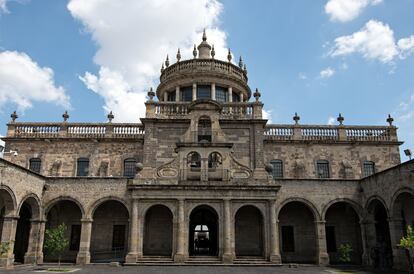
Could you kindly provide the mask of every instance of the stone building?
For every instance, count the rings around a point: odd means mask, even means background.
[[[141,118],[141,123],[113,123],[111,112],[106,123],[71,123],[66,112],[62,123],[32,123],[18,122],[15,112],[8,126],[4,159],[0,159],[0,234],[2,243],[10,243],[10,250],[0,258],[3,266],[15,263],[40,263],[57,259],[43,253],[44,231],[66,223],[69,245],[63,259],[85,265],[91,262],[123,261],[129,264],[152,262],[192,263],[201,262],[234,264],[241,263],[273,264],[290,263],[334,264],[339,262],[338,251],[344,243],[352,246],[352,264],[403,267],[407,264],[404,251],[397,247],[398,240],[404,233],[406,225],[414,223],[414,160],[400,164],[398,131],[389,116],[387,126],[347,126],[340,114],[337,126],[302,125],[296,113],[292,125],[270,124],[263,117],[259,90],[252,92],[248,84],[247,70],[241,58],[238,65],[233,64],[230,51],[227,62],[215,59],[214,47],[209,46],[204,33],[202,43],[193,50],[194,59],[182,60],[178,51],[176,63],[170,64],[168,57],[161,70],[160,83],[156,90],[149,90],[145,118]]]

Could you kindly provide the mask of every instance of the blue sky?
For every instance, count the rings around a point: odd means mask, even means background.
[[[145,91],[156,86],[160,67],[167,53],[174,62],[178,46],[185,57],[190,57],[192,44],[200,42],[202,29],[207,28],[208,42],[216,46],[219,58],[225,58],[227,46],[231,48],[235,60],[242,55],[249,72],[249,83],[252,89],[257,87],[262,93],[262,99],[273,123],[292,123],[293,112],[298,112],[303,124],[335,124],[338,113],[342,113],[347,125],[385,125],[386,116],[390,113],[399,129],[400,139],[406,142],[402,147],[414,149],[414,31],[414,0],[292,0],[288,1],[192,0],[71,0],[67,1],[45,0],[0,0],[0,135],[5,135],[10,113],[17,109],[20,116],[18,121],[62,121],[61,114],[68,108],[71,121],[103,122],[108,110],[113,110],[118,121],[138,121],[144,112]]]

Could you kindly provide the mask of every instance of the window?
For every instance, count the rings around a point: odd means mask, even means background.
[[[325,160],[321,160],[317,161],[317,172],[318,178],[322,179],[329,178],[330,178],[329,166],[329,162]]]
[[[197,99],[211,99],[211,86],[209,85],[198,85],[197,88]]]
[[[71,226],[70,243],[69,250],[78,251],[79,249],[80,240],[81,232],[81,225],[73,225]]]
[[[84,176],[88,176],[89,170],[89,159],[87,158],[79,158],[77,161],[77,176],[81,177]]]
[[[373,175],[375,172],[375,163],[371,161],[365,161],[363,164],[363,176],[365,177]]]
[[[176,100],[176,95],[175,91],[171,91],[173,92],[168,92],[167,95],[167,101],[172,101],[172,102]]]
[[[196,152],[192,152],[188,154],[187,159],[188,164],[192,171],[196,171],[200,169],[201,165],[201,155]]]
[[[124,176],[126,177],[133,178],[135,176],[136,172],[136,163],[137,163],[136,159],[132,158],[129,158],[124,160]]]
[[[326,236],[327,252],[335,252],[337,251],[336,242],[335,231],[335,227],[333,226],[326,226]]]
[[[123,250],[125,247],[125,236],[126,226],[124,225],[114,225],[113,227],[112,246],[112,250]]]
[[[211,138],[212,133],[211,122],[210,118],[206,116],[202,116],[204,117],[200,117],[198,124],[198,142],[211,142],[212,140],[212,136]]]
[[[41,167],[41,159],[39,158],[31,158],[29,161],[29,169],[34,172],[39,173],[40,173]]]
[[[293,226],[282,226],[282,249],[283,252],[294,252],[295,250],[294,234],[294,230]]]
[[[184,88],[180,88],[180,91],[181,101],[187,102],[191,102],[192,100],[192,87],[182,87]]]
[[[222,164],[222,159],[221,155],[217,152],[211,152],[208,158],[208,166],[210,169],[214,169],[218,167]]]
[[[216,100],[220,102],[228,102],[228,93],[227,89],[226,89],[222,87],[216,87]]]
[[[235,102],[240,102],[240,98],[239,94],[236,93],[232,93],[232,101]]]
[[[271,163],[273,170],[272,169],[272,174],[273,178],[283,178],[283,162],[280,160],[273,160],[269,163]]]

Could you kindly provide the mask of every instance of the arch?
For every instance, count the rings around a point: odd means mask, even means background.
[[[222,156],[219,152],[215,151],[213,152],[211,152],[208,156],[208,168],[210,169],[214,169],[222,165],[222,161],[223,157]]]
[[[319,215],[315,207],[307,200],[300,198],[294,198],[285,200],[280,207],[277,213],[279,221],[279,235],[281,246],[281,252],[282,262],[287,263],[316,263],[317,259],[317,234],[315,222],[319,220]]]
[[[13,192],[9,187],[5,185],[1,185],[0,188],[0,201],[4,202],[2,203],[4,204],[0,204],[2,208],[4,205],[5,210],[4,215],[6,216],[11,214],[14,213],[14,212],[17,207],[17,203],[16,198]]]
[[[85,214],[85,210],[83,206],[77,199],[70,196],[60,196],[51,200],[46,204],[44,208],[45,208],[44,213],[46,217],[52,207],[58,203],[62,201],[69,201],[75,203],[81,211],[82,217],[86,216]]]
[[[332,200],[327,204],[323,207],[321,215],[321,219],[324,220],[326,220],[326,213],[329,208],[333,205],[341,202],[349,204],[354,209],[358,216],[360,221],[362,220],[363,216],[363,210],[362,206],[355,201],[347,198],[339,198]]]
[[[144,230],[143,241],[143,254],[153,256],[166,256],[171,257],[173,248],[173,213],[169,207],[161,204],[157,204],[149,207],[145,212]]]
[[[216,210],[212,207],[208,205],[202,204],[204,205],[199,205],[193,208],[191,211],[189,219],[189,255],[206,255],[217,256],[219,248],[219,216]]]
[[[325,221],[326,233],[327,251],[329,255],[329,260],[331,264],[341,263],[339,258],[340,254],[338,252],[340,246],[347,244],[351,245],[353,251],[350,258],[352,260],[348,263],[360,265],[362,262],[362,238],[360,222],[361,218],[360,214],[358,214],[358,205],[350,199],[337,199],[330,202],[324,209],[323,217]]]
[[[42,217],[41,212],[41,201],[37,195],[33,193],[30,193],[23,198],[17,209],[17,212],[20,212],[21,208],[25,202],[26,203],[29,204],[31,208],[32,214],[32,218],[35,219],[39,219]]]
[[[372,210],[371,207],[373,206],[372,203],[379,203],[384,207],[388,218],[391,216],[389,210],[387,206],[387,204],[383,198],[377,195],[373,195],[368,198],[366,204],[365,203],[365,208],[367,215],[369,215],[371,210]]]
[[[91,259],[92,262],[99,262],[122,261],[125,257],[128,243],[129,215],[128,209],[125,203],[122,199],[116,198],[106,197],[96,201],[90,209],[91,211],[91,216],[93,220],[92,224],[91,241],[90,247]]]
[[[287,204],[291,202],[300,202],[304,204],[309,208],[313,215],[316,221],[317,220],[322,220],[321,217],[321,216],[316,206],[310,200],[300,197],[292,197],[283,201],[279,206],[276,213],[276,216],[279,216],[280,210]]]
[[[188,166],[192,169],[200,169],[201,167],[201,156],[198,152],[194,151],[192,151],[187,154],[187,162]]]
[[[265,241],[264,232],[264,218],[262,213],[258,207],[251,205],[244,205],[238,209],[235,215],[235,250],[236,256],[264,256],[264,239]]]
[[[31,226],[31,220],[33,216],[33,209],[31,205],[27,201],[23,201],[23,202],[20,206],[18,213],[19,218],[17,222],[15,239],[13,253],[14,253],[15,261],[20,263],[24,263],[24,256],[28,249],[29,243],[30,234]],[[32,198],[30,196],[29,200]]]
[[[128,202],[122,198],[114,196],[105,196],[107,197],[103,197],[97,200],[91,205],[89,206],[87,212],[86,210],[86,215],[85,215],[87,219],[93,219],[93,217],[94,213],[99,206],[104,203],[108,201],[116,201],[120,203],[124,206],[128,213],[128,216],[130,216],[130,210],[128,204]]]
[[[390,210],[390,214],[391,212],[392,216],[395,210],[395,205],[397,200],[400,195],[406,193],[411,195],[414,196],[414,189],[412,189],[408,187],[405,187],[398,189],[393,195],[391,199]]]

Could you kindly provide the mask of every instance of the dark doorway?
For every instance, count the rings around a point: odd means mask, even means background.
[[[193,210],[190,216],[189,239],[189,251],[190,255],[201,255],[218,256],[218,217],[214,209],[208,206],[200,206]]]
[[[374,267],[381,269],[391,269],[393,264],[392,247],[390,237],[390,232],[389,228],[388,217],[385,207],[379,202],[375,204],[374,214],[375,228],[376,240],[376,244],[373,251],[374,263]]]
[[[173,216],[169,208],[163,205],[155,205],[150,208],[147,212],[145,216],[145,228],[144,233],[143,254],[153,256],[172,256],[173,223]]]
[[[17,224],[15,241],[14,250],[15,261],[20,263],[24,263],[24,256],[27,251],[29,242],[30,230],[31,226],[30,219],[32,218],[32,214],[30,206],[25,202],[22,206],[19,213],[19,219]]]
[[[263,247],[263,220],[261,212],[257,208],[253,206],[244,206],[237,211],[235,219],[235,248],[236,256],[264,256]]]

